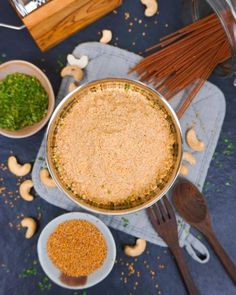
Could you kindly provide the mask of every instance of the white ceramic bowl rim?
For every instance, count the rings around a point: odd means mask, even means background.
[[[101,220],[91,214],[76,212],[71,213],[67,213],[59,216],[54,219],[47,224],[42,231],[38,240],[37,248],[39,261],[44,271],[49,278],[56,284],[62,287],[73,290],[78,290],[88,288],[93,286],[97,284],[106,278],[111,271],[114,265],[116,256],[116,247],[114,239],[109,229]],[[107,256],[102,266],[97,270],[88,276],[88,279],[86,284],[82,286],[71,286],[67,285],[60,281],[59,277],[60,271],[51,261],[47,253],[46,248],[47,241],[49,236],[56,228],[61,223],[73,219],[81,219],[86,220],[90,222],[96,226],[102,233],[106,241],[107,247]]]

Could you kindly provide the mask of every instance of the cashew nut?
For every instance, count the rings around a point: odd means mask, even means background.
[[[73,77],[76,82],[80,82],[82,80],[83,76],[83,72],[80,67],[79,67],[75,65],[69,65],[65,67],[64,67],[61,72],[61,76],[63,77],[68,76],[73,76]]]
[[[180,174],[183,174],[181,175],[186,176],[188,173],[188,167],[186,165],[182,164],[180,168]]]
[[[145,5],[146,7],[145,12],[145,16],[150,17],[157,13],[158,9],[158,5],[157,0],[141,0],[141,3]]]
[[[29,217],[26,217],[22,219],[21,224],[22,227],[26,227],[27,229],[25,234],[25,238],[30,239],[35,233],[37,228],[37,224],[35,220],[33,218]]]
[[[84,69],[88,64],[89,58],[88,60],[88,56],[84,55],[82,55],[79,59],[75,58],[72,54],[68,54],[67,56],[67,60],[70,65],[75,65],[79,67],[81,68],[79,69]]]
[[[183,154],[183,160],[187,161],[188,162],[192,165],[195,165],[196,163],[196,159],[193,154],[192,154],[188,152],[184,151]]]
[[[56,183],[54,181],[51,177],[48,170],[45,168],[44,168],[40,170],[40,179],[43,184],[47,186],[52,188],[55,187],[56,187]]]
[[[30,163],[26,163],[22,165],[20,165],[17,161],[16,157],[14,156],[10,156],[8,159],[8,167],[10,171],[18,177],[27,175],[30,171],[31,169],[31,165]]]
[[[125,254],[129,256],[135,257],[140,255],[145,251],[146,247],[146,240],[141,239],[137,239],[136,242],[136,244],[134,246],[126,245],[124,249]]]
[[[73,82],[72,81],[69,85],[68,90],[70,92],[77,88],[77,85]]]
[[[33,201],[34,198],[33,195],[30,194],[30,191],[33,186],[33,181],[30,179],[28,179],[21,183],[20,188],[19,186],[19,191],[22,198],[23,199],[26,201]]]
[[[100,38],[100,42],[106,44],[110,42],[112,38],[112,31],[110,30],[103,30],[102,33],[102,37]]]
[[[196,151],[200,151],[198,152],[204,151],[205,147],[205,145],[203,141],[201,141],[197,138],[195,130],[192,128],[188,130],[186,134],[186,141],[187,143],[190,147],[191,148]]]

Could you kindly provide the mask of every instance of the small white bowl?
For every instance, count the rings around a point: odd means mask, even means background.
[[[8,75],[17,72],[25,74],[36,77],[44,88],[48,95],[48,107],[47,114],[38,122],[30,126],[27,126],[15,131],[0,128],[0,134],[10,138],[23,138],[28,137],[34,134],[43,128],[48,121],[54,109],[55,102],[55,98],[53,90],[50,82],[45,74],[37,67],[33,64],[23,60],[13,60],[4,63],[0,65],[0,80],[4,79]]]
[[[116,247],[113,236],[108,228],[102,221],[95,217],[89,214],[76,212],[64,214],[54,219],[46,225],[40,235],[38,242],[37,249],[38,253],[39,261],[43,269],[46,274],[53,282],[62,287],[69,289],[77,290],[82,289],[88,288],[93,286],[104,280],[111,271],[114,265],[116,256]],[[103,264],[99,269],[89,275],[88,276],[86,284],[82,286],[71,286],[67,285],[60,281],[59,277],[61,273],[59,269],[53,264],[47,253],[47,242],[50,235],[56,228],[59,224],[63,222],[72,219],[81,219],[89,221],[93,224],[100,230],[104,237],[106,242],[107,248],[107,255]]]

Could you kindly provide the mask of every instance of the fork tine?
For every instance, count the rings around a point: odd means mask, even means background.
[[[167,209],[166,209],[164,204],[163,204],[161,200],[157,202],[157,205],[161,213],[163,220],[163,221],[167,221],[169,218],[167,211]]]
[[[154,212],[152,206],[147,209],[149,212],[150,213],[149,216],[153,225],[158,224],[159,224],[159,219],[158,221],[157,217]]]
[[[166,209],[167,212],[170,218],[175,218],[175,215],[174,210],[167,197],[165,196],[163,196],[163,201],[165,205]]]
[[[160,224],[164,222],[163,221],[162,215],[157,205],[157,203],[156,203],[152,205],[152,208],[157,220],[158,220],[159,225]]]

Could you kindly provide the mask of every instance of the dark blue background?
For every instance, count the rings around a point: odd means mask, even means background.
[[[105,294],[156,294],[179,295],[186,294],[179,273],[169,252],[164,248],[148,244],[147,252],[136,260],[124,256],[122,245],[133,242],[134,238],[118,231],[112,230],[116,243],[118,252],[117,257],[118,261],[110,275],[100,284],[87,290],[75,292],[60,288],[50,282],[44,274],[38,262],[36,247],[38,236],[43,227],[51,220],[65,211],[54,207],[37,197],[34,202],[29,203],[13,197],[17,197],[17,179],[4,168],[11,150],[22,162],[34,161],[41,141],[44,129],[38,134],[26,139],[16,140],[0,137],[0,187],[5,185],[6,191],[0,193],[0,295],[20,294],[24,295],[33,294],[68,294],[79,295],[92,294],[96,295]],[[105,28],[111,29],[113,33],[113,39],[110,43],[137,53],[158,42],[158,38],[181,27],[182,26],[181,13],[181,0],[159,0],[159,14],[151,18],[144,18],[143,13],[144,9],[139,0],[124,0],[123,4],[118,10],[117,14],[112,13],[71,37],[46,53],[41,53],[26,29],[22,31],[16,31],[0,28],[0,58],[2,62],[13,59],[23,59],[32,62],[45,71],[57,93],[61,78],[59,74],[61,64],[65,62],[67,53],[71,52],[77,44],[88,41],[94,41],[99,39],[98,32]],[[235,113],[236,99],[233,79],[221,80],[212,76],[211,81],[217,85],[224,93],[227,101],[227,111],[220,139],[208,175],[204,189],[212,216],[214,228],[220,240],[236,264],[236,185],[235,181],[236,173],[235,165],[236,121]],[[194,279],[202,294],[213,295],[236,295],[236,289],[211,250],[211,260],[205,265],[201,265],[192,260],[185,252],[186,259]],[[20,214],[36,217],[41,214],[38,233],[31,240],[25,240],[23,230],[16,230],[21,217]],[[5,22],[13,24],[21,24],[19,19],[6,0],[0,0],[0,22]],[[134,263],[136,273],[128,275],[128,268],[130,263]],[[129,12],[130,18],[125,20],[124,12]],[[138,23],[133,18],[142,19],[142,23]],[[154,271],[156,275],[151,275],[149,271]],[[127,32],[130,27],[133,32]],[[141,32],[147,33],[144,37]],[[134,26],[129,26],[132,21]],[[136,272],[141,272],[139,277]]]

